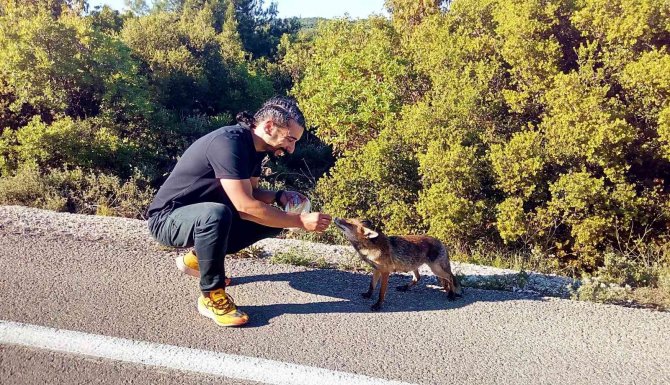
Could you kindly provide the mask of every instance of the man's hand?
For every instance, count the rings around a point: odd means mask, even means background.
[[[326,230],[330,224],[332,219],[330,215],[317,212],[312,213],[300,214],[300,219],[304,230],[309,231],[322,232]]]

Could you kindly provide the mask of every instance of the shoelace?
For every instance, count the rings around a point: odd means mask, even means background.
[[[234,304],[234,301],[232,297],[226,293],[225,295],[225,299],[223,298],[217,299],[216,301],[209,299],[212,303],[213,307],[226,313],[237,310]]]

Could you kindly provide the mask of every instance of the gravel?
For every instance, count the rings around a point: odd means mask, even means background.
[[[148,232],[146,221],[126,218],[97,216],[56,212],[20,206],[0,206],[0,232],[59,238],[66,237],[78,240],[97,241],[103,243],[114,243],[121,242],[139,248],[150,247],[155,248],[160,247]],[[525,272],[457,262],[452,262],[452,268],[455,274],[459,276],[464,286],[512,291],[530,295],[560,297],[569,297],[572,289],[579,282],[566,277],[530,272]],[[350,266],[359,259],[353,248],[348,246],[322,244],[292,239],[263,239],[253,246],[262,248],[265,257],[284,252],[298,253],[313,260],[322,260],[328,263],[343,266]],[[419,270],[429,284],[436,285],[437,281],[426,265]]]

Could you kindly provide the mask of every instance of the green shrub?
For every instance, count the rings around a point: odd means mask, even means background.
[[[656,283],[660,272],[657,266],[649,266],[623,254],[610,251],[604,254],[604,259],[603,266],[599,267],[596,276],[602,281],[608,283],[614,283],[621,286],[626,285],[633,287],[646,286],[650,286]]]
[[[62,196],[57,187],[51,184],[40,175],[36,166],[32,165],[26,164],[17,171],[15,175],[0,177],[0,204],[5,205],[18,205],[35,207],[58,211],[65,211],[67,207],[67,197]]]
[[[67,211],[76,213],[106,215],[122,216],[134,218],[143,218],[146,208],[153,198],[155,191],[149,185],[147,180],[137,172],[126,181],[122,181],[116,176],[109,174],[86,172],[79,168],[59,170],[50,170],[44,173],[39,172],[35,166],[24,166],[14,175],[0,178],[0,204],[29,206],[59,211]]]
[[[658,288],[662,290],[666,295],[670,297],[670,263],[665,266],[661,268],[658,274]]]
[[[387,124],[393,120],[399,108],[405,90],[402,85],[407,73],[406,61],[398,51],[398,38],[389,21],[378,17],[372,17],[365,20],[355,21],[340,19],[319,24],[309,52],[302,53],[306,69],[292,91],[297,98],[308,122],[317,128],[316,133],[339,154],[362,147],[370,140],[376,138]],[[292,49],[302,50],[299,45]]]
[[[545,262],[539,264],[577,275],[583,272],[597,273],[598,269],[635,271],[624,281],[642,280],[648,265],[639,264],[633,253],[621,253],[628,266],[617,263],[605,253],[635,247],[638,238],[657,245],[666,235],[670,212],[667,171],[670,167],[670,84],[667,22],[670,15],[668,4],[649,0],[608,2],[604,0],[566,1],[523,0],[519,2],[458,0],[441,10],[393,1],[392,27],[397,31],[385,35],[399,42],[389,65],[402,64],[404,77],[384,78],[389,84],[405,86],[407,97],[399,99],[385,112],[389,119],[361,114],[366,102],[359,100],[372,88],[338,73],[336,63],[359,57],[352,73],[367,75],[363,66],[377,61],[363,60],[375,51],[367,46],[374,33],[362,34],[357,24],[335,23],[320,31],[334,31],[334,38],[321,36],[313,57],[298,71],[304,76],[294,91],[303,97],[328,95],[308,102],[321,105],[312,112],[329,143],[352,151],[336,150],[337,160],[327,177],[319,181],[316,193],[325,210],[337,215],[365,217],[382,224],[392,233],[431,233],[470,258],[481,250],[506,250],[491,261],[522,255],[542,255]],[[346,37],[367,36],[355,53],[323,48],[322,43]],[[624,223],[627,229],[627,239],[620,236]],[[351,96],[352,88],[361,93]]]
[[[335,216],[367,218],[376,220],[381,227],[390,233],[405,233],[416,227],[416,219],[412,215],[412,208],[417,199],[418,184],[417,163],[410,152],[403,151],[406,145],[394,132],[384,131],[380,138],[369,142],[359,150],[351,152],[338,160],[327,176],[319,180],[316,191],[325,211]]]
[[[300,191],[304,193],[314,191],[318,180],[330,169],[334,163],[331,147],[322,142],[312,133],[308,131],[298,143],[294,153],[280,158],[270,157],[263,170],[264,180],[273,189],[286,189]]]
[[[19,129],[16,133],[17,144],[14,149],[17,154],[19,163],[30,162],[37,162],[41,167],[46,169],[59,167],[66,164],[75,167],[90,168],[124,173],[132,163],[137,148],[126,139],[122,139],[114,129],[107,126],[99,119],[77,120],[67,117],[57,120],[50,124],[43,123],[39,117],[34,117],[29,124]]]
[[[588,301],[604,303],[621,303],[627,299],[632,291],[631,287],[622,287],[614,283],[609,283],[603,282],[596,278],[583,277],[581,284],[573,293],[573,298],[584,301]]]
[[[270,263],[277,264],[288,264],[296,266],[310,266],[312,262],[312,258],[306,254],[305,250],[302,250],[298,248],[293,248],[282,252],[278,252],[274,254],[270,257]]]
[[[658,133],[659,139],[661,146],[661,151],[666,160],[670,161],[670,105],[662,110],[659,116],[658,125]]]

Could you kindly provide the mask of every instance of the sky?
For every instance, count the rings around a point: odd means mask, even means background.
[[[299,17],[320,17],[331,18],[344,16],[346,12],[353,18],[364,18],[373,13],[380,14],[385,14],[383,4],[385,0],[341,0],[329,1],[307,0],[275,0],[278,8],[278,17],[283,18],[296,16]],[[116,10],[122,10],[124,7],[124,0],[88,0],[91,9],[96,6],[105,4]],[[266,0],[264,4],[269,4],[270,0]]]

